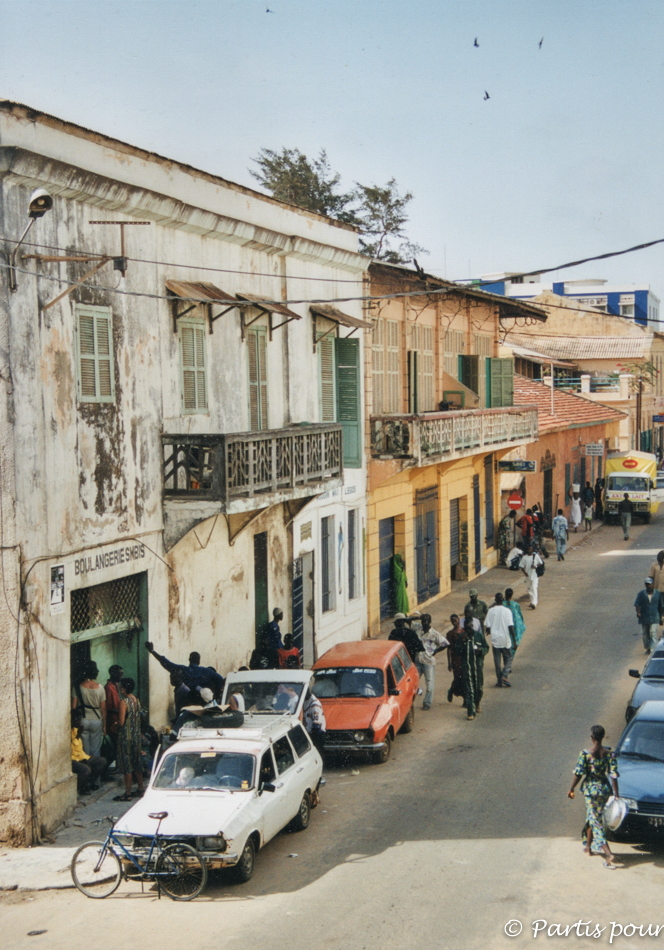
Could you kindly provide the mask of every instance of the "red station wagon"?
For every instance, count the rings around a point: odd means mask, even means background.
[[[404,645],[399,641],[363,640],[338,644],[326,652],[314,665],[312,690],[322,704],[326,720],[326,735],[324,741],[324,751],[330,753],[367,753],[376,762],[385,762],[389,758],[392,742],[399,731],[411,732],[414,721],[414,703],[419,684],[418,673]]]

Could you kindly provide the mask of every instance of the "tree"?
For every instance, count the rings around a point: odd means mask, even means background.
[[[340,175],[331,171],[326,152],[322,149],[317,159],[311,160],[297,149],[284,148],[279,152],[263,148],[254,160],[259,170],[249,169],[251,175],[275,198],[356,226],[360,232],[360,252],[370,257],[391,263],[406,264],[417,254],[428,253],[421,247],[408,241],[404,230],[408,219],[406,208],[413,196],[411,192],[401,195],[394,177],[383,186],[357,184],[351,192],[340,191]]]
[[[287,203],[349,223],[355,222],[353,212],[347,210],[354,198],[353,194],[339,193],[340,175],[331,171],[325,150],[322,149],[317,159],[311,160],[297,149],[283,148],[280,153],[264,148],[253,161],[260,167],[258,171],[249,169],[251,175],[274,197]]]

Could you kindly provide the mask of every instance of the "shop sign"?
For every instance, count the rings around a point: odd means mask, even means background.
[[[507,460],[498,462],[500,472],[509,472],[532,473],[536,472],[536,460]]]
[[[585,456],[604,456],[604,444],[600,442],[601,443],[590,443],[585,445]]]

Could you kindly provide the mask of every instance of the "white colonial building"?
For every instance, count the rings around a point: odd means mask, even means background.
[[[0,607],[0,706],[3,724],[3,767],[0,773],[0,840],[22,843],[57,825],[76,802],[76,782],[71,773],[69,715],[72,677],[86,658],[97,660],[102,684],[113,662],[137,679],[137,693],[155,727],[166,725],[170,695],[168,676],[143,648],[146,640],[175,662],[186,663],[191,649],[223,673],[248,662],[259,629],[278,605],[285,613],[282,631],[293,630],[307,664],[338,640],[366,635],[365,535],[366,503],[362,429],[362,303],[310,305],[309,301],[361,297],[364,266],[353,230],[216,177],[10,102],[0,103],[0,218],[5,247],[0,269],[0,467],[3,594]],[[20,246],[34,188],[48,192],[34,207],[39,215]]]

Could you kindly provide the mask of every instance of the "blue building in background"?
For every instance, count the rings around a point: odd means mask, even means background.
[[[518,299],[527,299],[536,297],[545,292],[551,292],[559,296],[574,299],[589,309],[595,309],[634,320],[638,324],[659,332],[659,299],[650,289],[649,285],[609,285],[605,280],[581,280],[542,282],[539,276],[522,277],[517,274],[503,273],[487,275],[472,283],[485,291]]]

